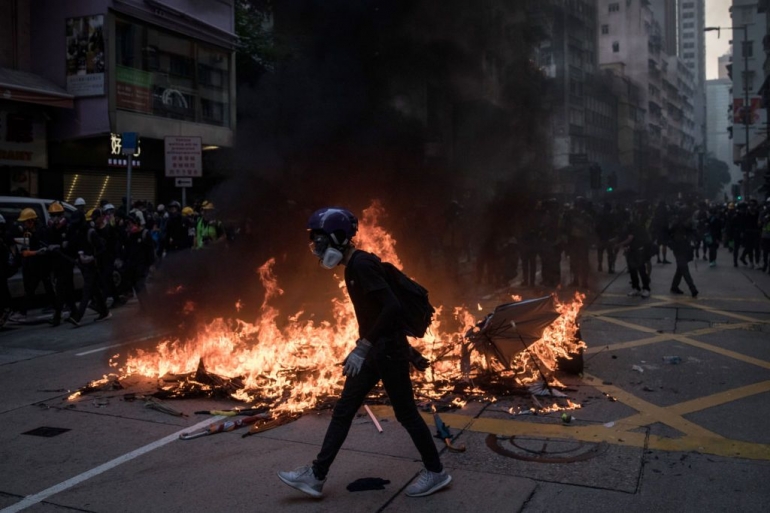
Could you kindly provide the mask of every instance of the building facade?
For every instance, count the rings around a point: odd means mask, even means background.
[[[600,64],[638,85],[642,104],[645,108],[646,132],[643,161],[639,170],[640,175],[631,179],[642,187],[638,192],[653,196],[667,195],[674,192],[693,191],[698,187],[697,147],[695,135],[694,74],[678,56],[666,54],[663,28],[654,15],[649,2],[625,2],[600,0],[598,4],[599,22],[599,36],[598,55]]]
[[[678,55],[684,62],[687,68],[692,72],[694,79],[693,103],[694,107],[696,128],[695,135],[695,143],[701,152],[705,151],[706,141],[706,90],[705,86],[706,76],[705,16],[705,0],[678,0],[678,26],[679,42]]]
[[[709,153],[715,158],[726,163],[729,167],[732,183],[736,183],[742,179],[741,168],[733,163],[733,146],[731,138],[732,128],[732,81],[727,77],[707,81],[707,145]]]
[[[758,162],[762,157],[762,149],[766,140],[767,111],[762,107],[762,98],[760,93],[765,77],[764,67],[765,57],[763,50],[764,39],[767,33],[767,28],[764,14],[759,12],[760,4],[755,0],[734,0],[731,12],[733,32],[732,37],[734,44],[733,59],[730,70],[733,86],[732,90],[733,104],[733,162],[743,167],[743,193],[751,196]]]
[[[234,54],[236,42],[233,0],[213,0],[205,3],[188,0],[91,0],[79,2],[62,2],[54,0],[35,0],[28,2],[6,0],[25,12],[28,22],[15,25],[16,39],[29,46],[29,71],[60,88],[72,99],[72,109],[59,109],[50,116],[47,172],[39,173],[37,195],[60,198],[69,201],[82,196],[93,207],[106,198],[117,205],[126,194],[127,178],[127,156],[122,154],[122,132],[139,133],[139,146],[133,155],[132,198],[156,203],[177,194],[172,179],[166,177],[164,138],[168,136],[199,137],[203,148],[228,147],[234,144],[236,92]]]

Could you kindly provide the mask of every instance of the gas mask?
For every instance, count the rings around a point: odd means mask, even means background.
[[[321,266],[327,269],[334,269],[343,260],[343,254],[339,249],[332,247],[329,236],[324,234],[317,233],[315,234],[311,234],[310,248],[312,253],[319,258]]]

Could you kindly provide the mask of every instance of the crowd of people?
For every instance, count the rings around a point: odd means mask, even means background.
[[[502,236],[495,234],[493,243],[482,245],[477,264],[476,281],[497,286],[516,285],[527,287],[555,288],[563,284],[562,265],[563,257],[569,262],[567,282],[572,287],[588,288],[591,254],[594,249],[598,272],[616,273],[618,256],[623,254],[630,277],[632,296],[650,297],[650,276],[653,260],[660,264],[676,264],[676,271],[670,287],[670,293],[684,294],[680,288],[681,280],[685,281],[693,297],[697,297],[698,290],[689,271],[689,262],[701,258],[712,267],[717,266],[717,255],[720,248],[731,252],[733,265],[770,272],[770,199],[762,203],[755,199],[736,203],[672,202],[661,201],[656,204],[640,199],[628,205],[606,202],[599,207],[579,196],[566,205],[554,199],[542,200],[532,212],[521,216],[512,233]],[[535,283],[539,264],[541,280]],[[673,261],[669,259],[669,249],[673,255]]]
[[[0,216],[0,263],[3,280],[0,284],[0,328],[8,321],[24,323],[33,304],[38,287],[42,284],[48,306],[53,308],[52,326],[59,326],[64,320],[76,326],[81,324],[88,308],[97,311],[96,322],[111,318],[110,309],[120,306],[133,296],[137,297],[141,308],[146,298],[146,282],[152,270],[169,254],[213,244],[226,238],[225,227],[216,217],[216,210],[212,202],[204,201],[195,208],[172,201],[167,206],[159,205],[155,208],[146,201],[136,201],[129,210],[125,205],[117,208],[104,199],[97,207],[88,209],[83,198],[76,198],[74,212],[67,212],[61,202],[52,202],[48,208],[48,220],[41,219],[33,208],[24,208],[17,219],[7,220]],[[24,294],[16,310],[12,313],[12,299],[7,281],[21,269]],[[83,284],[79,303],[77,299],[74,278],[76,267],[81,273]]]

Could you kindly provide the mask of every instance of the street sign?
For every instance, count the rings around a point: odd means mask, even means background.
[[[123,132],[121,138],[121,153],[124,155],[132,155],[137,152],[138,146],[138,134],[135,132]]]
[[[201,137],[173,136],[166,136],[164,139],[165,151],[165,177],[202,177],[202,144]]]
[[[175,178],[175,186],[179,188],[183,188],[184,187],[189,188],[193,186],[193,181],[191,177],[179,177]]]

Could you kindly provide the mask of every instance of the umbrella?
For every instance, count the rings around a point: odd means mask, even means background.
[[[467,335],[476,348],[497,358],[506,368],[510,369],[512,361],[518,353],[527,349],[533,343],[540,339],[544,330],[550,325],[561,315],[556,309],[553,296],[545,297],[498,305],[493,312],[478,324],[476,329],[470,331]]]

